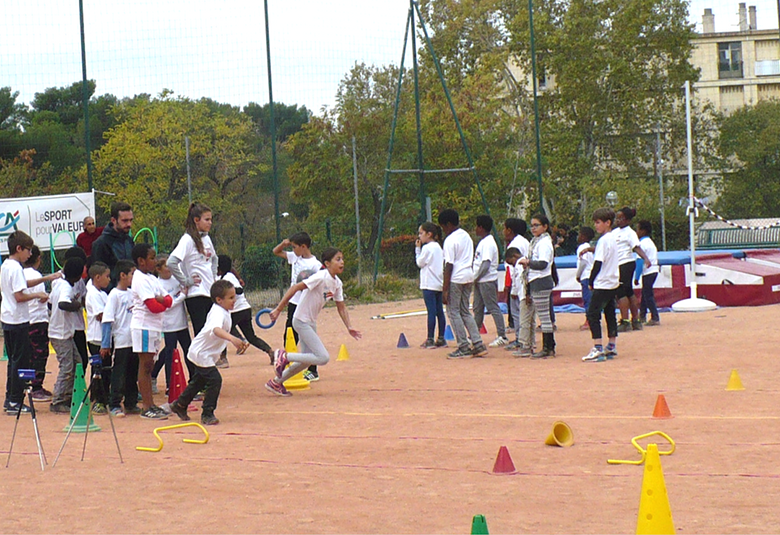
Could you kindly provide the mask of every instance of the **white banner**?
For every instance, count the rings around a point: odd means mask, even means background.
[[[20,230],[30,235],[41,250],[50,250],[53,243],[55,249],[66,249],[74,246],[77,235],[83,231],[83,219],[88,216],[94,217],[95,211],[94,192],[61,195],[8,199],[0,199],[0,254],[8,255],[7,237],[16,230]]]

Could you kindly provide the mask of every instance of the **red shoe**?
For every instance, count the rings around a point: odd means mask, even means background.
[[[276,376],[281,379],[284,370],[288,363],[287,354],[284,349],[277,349],[274,353],[274,365]]]
[[[271,392],[277,395],[281,396],[288,397],[292,395],[284,386],[284,385],[275,381],[272,379],[265,384],[265,388]]]

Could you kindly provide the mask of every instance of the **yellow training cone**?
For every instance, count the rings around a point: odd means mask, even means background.
[[[673,521],[657,445],[648,443],[638,516],[636,534],[676,534]]]
[[[309,381],[304,378],[303,375],[303,371],[286,380],[283,384],[289,390],[305,390],[310,388]]]
[[[745,389],[742,383],[739,375],[736,369],[732,369],[730,377],[726,389],[728,391],[739,391]]]
[[[552,431],[546,440],[544,444],[552,446],[569,447],[574,443],[573,438],[573,433],[569,425],[562,421],[554,422]]]
[[[288,353],[297,353],[297,347],[294,336],[292,328],[288,327],[286,331],[285,344],[285,351]]]
[[[339,351],[337,359],[337,361],[344,361],[349,360],[349,355],[346,346],[342,344]]]

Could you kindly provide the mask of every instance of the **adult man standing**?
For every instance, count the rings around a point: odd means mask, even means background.
[[[115,269],[118,260],[132,260],[132,250],[134,242],[130,234],[133,218],[132,206],[124,202],[116,202],[111,205],[111,220],[101,235],[94,243],[92,249],[92,262],[104,262],[111,270],[111,287],[115,286],[118,279]]]
[[[106,227],[96,227],[95,218],[88,216],[83,219],[83,225],[84,231],[77,236],[76,242],[77,246],[81,247],[87,256],[91,256],[94,242],[100,237],[105,228]]]

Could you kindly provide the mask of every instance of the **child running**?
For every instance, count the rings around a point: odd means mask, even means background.
[[[236,302],[236,290],[230,282],[224,279],[214,282],[209,291],[214,303],[208,313],[205,324],[193,341],[189,353],[189,357],[195,366],[195,371],[189,381],[187,386],[178,399],[170,404],[170,409],[182,420],[190,420],[187,410],[190,403],[199,392],[205,389],[205,393],[202,408],[201,423],[205,425],[216,425],[220,420],[214,415],[222,383],[222,378],[216,363],[222,351],[230,341],[240,353],[247,349],[248,343],[230,334],[231,326],[231,312]]]
[[[420,285],[427,311],[427,337],[421,348],[435,348],[447,346],[444,336],[446,324],[442,299],[443,273],[443,252],[439,242],[441,238],[441,228],[431,222],[425,222],[418,228],[418,237],[415,249],[415,256],[417,265],[420,269]],[[439,337],[434,342],[434,336],[437,319],[439,327]]]
[[[327,299],[334,299],[339,314],[350,335],[357,340],[362,338],[362,333],[352,327],[344,299],[342,282],[338,276],[344,269],[344,260],[342,252],[335,248],[329,247],[322,252],[323,268],[310,277],[296,284],[289,289],[275,309],[270,314],[271,320],[276,321],[285,306],[297,292],[303,291],[293,318],[293,327],[298,332],[300,341],[300,352],[287,354],[282,348],[275,351],[274,365],[276,376],[267,382],[265,386],[272,393],[282,396],[291,396],[282,383],[311,365],[326,365],[329,360],[329,354],[317,333],[317,318]],[[291,363],[289,368],[285,369],[287,362]]]

